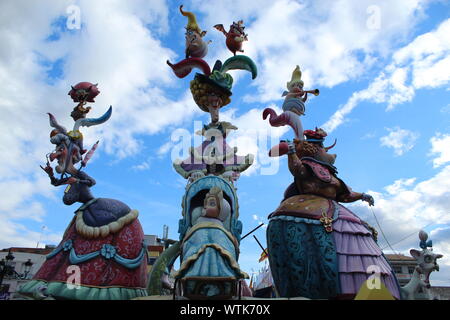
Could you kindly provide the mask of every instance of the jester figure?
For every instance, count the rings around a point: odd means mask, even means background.
[[[196,19],[195,14],[191,12],[183,11],[183,5],[180,5],[179,10],[182,15],[188,18],[188,22],[186,26],[185,43],[185,53],[186,59],[190,57],[201,58],[205,57],[208,51],[208,44],[212,41],[205,42],[202,38],[206,35],[207,31],[201,30],[197,23]]]
[[[334,165],[336,155],[327,152],[336,144],[324,148],[324,141],[327,133],[321,129],[298,131],[301,126],[291,121],[294,117],[276,116],[275,110],[265,109],[263,117],[270,115],[272,122],[290,125],[294,129],[296,137],[293,142],[284,141],[270,151],[269,155],[276,156],[287,154],[289,170],[294,179],[285,192],[279,207],[269,215],[269,224],[267,230],[267,239],[270,267],[278,294],[283,297],[305,297],[313,299],[353,299],[375,270],[379,271],[381,281],[393,297],[400,299],[399,285],[392,269],[376,242],[377,231],[341,204],[362,200],[373,206],[375,201],[369,194],[354,192],[337,175],[337,169]]]
[[[39,299],[49,296],[55,299],[99,300],[131,299],[146,295],[147,269],[147,251],[143,244],[144,236],[138,217],[138,212],[119,200],[94,197],[90,190],[97,182],[82,170],[96,148],[97,144],[88,152],[83,147],[83,134],[77,129],[81,126],[99,125],[111,117],[112,107],[101,118],[81,118],[76,121],[72,131],[68,131],[58,123],[53,115],[49,113],[50,125],[53,129],[50,134],[50,142],[55,145],[55,150],[48,156],[47,166],[41,167],[48,175],[53,186],[66,186],[62,199],[65,205],[71,205],[78,202],[82,205],[74,211],[74,216],[63,236],[61,243],[46,258],[46,260],[33,279],[20,288],[20,294]],[[50,164],[53,160],[57,162],[55,169],[61,177],[56,177]],[[81,161],[81,167],[75,167]]]
[[[206,35],[207,31],[201,29],[198,24],[194,12],[183,11],[183,4],[179,8],[181,14],[189,19],[185,29],[186,29],[185,38],[185,58],[177,63],[173,64],[167,59],[167,63],[172,69],[175,75],[180,78],[183,78],[190,74],[193,68],[201,69],[203,73],[209,75],[211,71],[208,64],[203,59],[206,55],[208,51],[208,46],[211,41],[206,42],[202,39]]]

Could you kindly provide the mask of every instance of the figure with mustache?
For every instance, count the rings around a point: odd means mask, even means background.
[[[207,62],[202,59],[208,54],[208,46],[211,42],[203,39],[207,32],[207,31],[201,29],[198,24],[194,12],[183,11],[183,5],[180,5],[179,10],[182,15],[188,18],[188,22],[185,28],[186,29],[185,36],[185,58],[177,63],[174,64],[167,60],[167,64],[171,67],[175,75],[179,78],[183,78],[190,74],[193,69],[197,68],[203,71],[203,73],[209,75],[211,71]]]

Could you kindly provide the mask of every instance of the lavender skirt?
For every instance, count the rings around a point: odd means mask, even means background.
[[[275,284],[282,296],[305,296],[311,298],[353,298],[359,291],[363,284],[372,275],[367,271],[373,268],[379,272],[381,281],[396,299],[400,299],[400,292],[398,283],[393,271],[373,237],[371,232],[359,218],[345,207],[333,201],[334,209],[332,228],[333,232],[327,233],[319,220],[302,218],[286,215],[279,215],[270,219],[267,235],[271,268]]]
[[[341,294],[356,294],[370,275],[366,272],[370,266],[376,266],[380,273],[381,281],[396,299],[400,299],[399,285],[393,271],[376,242],[374,240],[370,231],[364,225],[358,217],[342,205],[337,204],[339,211],[338,218],[333,224],[333,234],[335,243],[341,289]]]

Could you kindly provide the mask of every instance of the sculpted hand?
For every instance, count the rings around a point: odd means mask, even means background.
[[[43,169],[50,177],[54,176],[54,173],[52,168],[48,162],[47,163],[45,168],[41,166],[40,165],[41,169]]]
[[[288,146],[288,154],[292,154],[296,152],[296,148],[294,143],[290,141],[287,142]]]
[[[369,206],[374,206],[374,200],[372,196],[368,194],[364,193],[362,193],[362,197],[361,200],[369,203]]]

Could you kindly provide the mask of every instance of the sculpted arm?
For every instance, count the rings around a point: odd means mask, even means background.
[[[341,194],[337,196],[337,201],[340,202],[348,203],[358,201],[358,200],[362,200],[362,193],[355,192],[351,191],[350,193],[345,194]]]
[[[372,196],[368,194],[364,193],[355,192],[351,190],[348,190],[351,192],[347,193],[342,193],[337,195],[336,199],[338,202],[342,202],[346,203],[353,202],[360,200],[367,202],[371,206],[375,205],[374,204],[374,200]]]
[[[290,144],[289,142],[288,161],[288,166],[291,173],[294,177],[299,177],[304,175],[306,169],[300,160],[295,151],[295,145],[291,142]],[[296,148],[300,147],[298,144]]]

